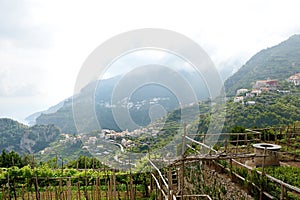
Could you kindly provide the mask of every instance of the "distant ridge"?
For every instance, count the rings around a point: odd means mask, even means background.
[[[78,127],[74,124],[73,105],[80,109],[78,112],[82,115],[80,120],[85,123],[82,123],[79,132],[87,132],[98,129],[100,128],[86,112],[90,106],[94,106],[98,122],[102,129],[111,129],[116,131],[125,130],[134,130],[138,126],[133,126],[129,123],[126,124],[126,129],[119,127],[112,113],[112,107],[121,109],[129,106],[129,113],[132,121],[140,127],[144,127],[159,117],[156,118],[149,115],[150,108],[154,105],[160,105],[165,109],[166,113],[174,110],[180,107],[177,97],[172,91],[160,84],[150,83],[139,87],[129,96],[123,96],[116,100],[113,106],[111,102],[115,86],[122,80],[122,76],[116,76],[108,79],[95,81],[91,82],[81,90],[79,94],[73,96],[73,100],[65,101],[64,105],[55,112],[49,113],[44,112],[36,118],[36,124],[53,124],[60,128],[65,133],[78,133]],[[183,70],[179,73],[193,86],[197,100],[202,100],[207,99],[209,95],[205,83],[197,73],[191,73]],[[167,70],[163,71],[157,71],[157,73],[148,73],[147,70],[134,74],[130,78],[132,80],[139,81],[144,79],[163,80],[170,79],[172,82],[172,77],[174,73]],[[178,84],[175,82],[172,84],[176,85],[178,91],[182,92],[182,97],[186,99],[191,99],[183,85]],[[93,99],[95,99],[95,106],[94,104]]]
[[[43,114],[49,114],[57,112],[60,108],[64,106],[65,102],[69,100],[68,99],[63,101],[62,101],[55,105],[50,107],[50,108],[44,111],[37,112],[32,114],[25,118],[25,120],[28,124],[28,125],[32,126],[36,124],[36,119],[42,115]]]
[[[234,74],[225,81],[225,86],[227,95],[234,95],[237,89],[243,88],[247,88],[251,87],[253,83],[257,80],[268,79],[279,79],[284,80],[297,72],[300,72],[300,35],[293,35],[288,39],[275,46],[263,50],[259,52],[255,55],[244,65]]]
[[[61,133],[59,129],[53,125],[37,125],[30,127],[27,126],[11,119],[5,118],[0,118],[0,150],[14,151],[20,154],[25,154],[23,153],[29,154],[36,153],[46,147],[52,142],[58,139],[58,138]]]

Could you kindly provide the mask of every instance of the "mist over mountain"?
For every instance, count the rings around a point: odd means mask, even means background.
[[[38,113],[28,118],[37,124],[53,124],[61,128],[62,131],[68,133],[77,133],[78,127],[80,131],[89,131],[101,128],[106,129],[112,129],[117,131],[124,130],[126,123],[129,130],[137,128],[132,126],[130,121],[125,121],[124,126],[120,126],[116,120],[113,112],[117,110],[128,110],[130,117],[135,124],[141,127],[145,126],[170,111],[179,108],[179,98],[177,94],[172,91],[172,87],[178,89],[183,97],[190,97],[189,93],[183,85],[178,83],[171,87],[167,85],[159,84],[149,81],[149,84],[142,84],[133,90],[130,94],[126,93],[126,86],[131,87],[134,83],[138,84],[144,80],[157,80],[174,79],[174,73],[167,71],[158,71],[154,73],[147,73],[147,70],[144,71],[140,70],[135,73],[131,73],[129,77],[117,76],[103,80],[93,81],[83,88],[80,93],[62,102],[45,112]],[[251,88],[253,83],[262,79],[275,79],[284,80],[291,75],[300,71],[300,35],[294,35],[287,40],[273,47],[260,51],[248,61],[234,74],[225,81],[225,85],[226,91],[229,96],[234,95],[237,89],[244,88]],[[187,80],[194,90],[196,98],[201,101],[206,100],[209,96],[207,88],[204,81],[197,74],[187,71],[181,71],[179,75],[183,80]],[[150,116],[150,108],[155,105],[161,105],[164,109],[159,111],[156,115]],[[80,117],[80,128],[74,122],[74,105],[76,109],[75,111]],[[91,112],[95,112],[96,120],[91,117]],[[182,101],[191,102],[188,98]]]
[[[153,73],[149,73],[147,70],[137,70],[133,73],[123,76],[117,76],[103,80],[94,81],[82,88],[79,94],[73,96],[73,102],[71,97],[62,103],[53,108],[60,108],[53,112],[44,112],[36,114],[36,124],[53,124],[61,128],[64,133],[77,133],[78,129],[82,132],[100,129],[99,126],[103,129],[112,129],[118,131],[126,129],[132,130],[138,127],[142,127],[163,116],[168,112],[180,107],[180,103],[188,104],[196,102],[200,100],[205,100],[210,96],[205,83],[197,73],[184,71],[176,72],[168,70],[155,69]],[[130,121],[125,121],[126,116],[121,119],[123,125],[118,124],[119,121],[115,120],[114,112],[121,112],[126,113],[128,109]],[[74,124],[74,114],[79,116],[80,124]],[[152,112],[151,107],[160,105]],[[94,113],[96,117],[96,120],[91,117]]]
[[[101,128],[119,131],[124,129],[119,123],[115,121],[114,109],[121,110],[127,110],[134,123],[141,127],[146,126],[154,120],[159,118],[169,113],[169,116],[177,115],[180,111],[179,99],[187,104],[193,102],[189,99],[190,93],[186,88],[179,80],[188,80],[188,83],[194,88],[197,100],[207,102],[209,95],[204,81],[196,74],[184,71],[179,74],[178,81],[170,86],[156,83],[147,80],[157,80],[174,79],[173,74],[165,70],[164,72],[144,75],[140,73],[132,73],[129,77],[117,76],[103,80],[93,81],[86,86],[77,94],[44,111],[36,113],[26,118],[32,122],[32,127],[27,126],[10,119],[0,119],[0,148],[5,149],[9,151],[13,150],[19,153],[36,153],[41,151],[58,141],[62,132],[69,133],[78,133],[78,128],[74,122],[74,105],[79,113],[80,111],[81,130],[87,132],[100,129],[97,125],[86,111],[91,107]],[[300,71],[300,35],[294,35],[287,40],[273,47],[260,51],[255,55],[233,75],[225,82],[227,92],[231,95],[235,94],[237,88],[251,88],[253,83],[257,80],[270,78],[282,81],[286,80],[290,75]],[[246,105],[235,103],[232,99],[225,103],[230,108],[226,113],[226,120],[224,126],[224,131],[228,131],[232,127],[236,125],[241,125],[247,127],[251,127],[255,126],[260,127],[271,126],[281,124],[290,124],[300,119],[298,110],[299,106],[297,92],[300,88],[296,86],[289,86],[286,81],[285,87],[289,87],[296,91],[292,94],[266,94],[257,98],[252,99],[256,105]],[[204,117],[199,124],[199,130],[205,130],[204,125],[208,123],[208,117]],[[143,81],[148,84],[142,84],[132,90],[129,89],[135,83],[139,83]],[[159,112],[150,114],[153,106],[159,110]],[[184,108],[193,112],[193,106],[188,106]],[[82,144],[80,142],[73,145],[80,149]],[[127,126],[126,129],[134,129],[135,127]],[[177,95],[179,90],[181,96]]]
[[[56,112],[64,105],[65,101],[69,101],[68,100],[67,98],[66,100],[62,101],[55,105],[50,107],[50,108],[44,111],[37,112],[32,114],[25,118],[25,120],[28,124],[29,125],[31,126],[36,124],[36,120],[40,115],[44,114],[48,114]]]

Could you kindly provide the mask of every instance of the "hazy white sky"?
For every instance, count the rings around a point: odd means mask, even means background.
[[[90,53],[100,44],[111,37],[126,31],[141,28],[161,28],[173,30],[189,37],[200,44],[212,59],[219,70],[228,74],[237,69],[254,54],[260,50],[274,45],[286,39],[291,35],[300,33],[300,1],[296,0],[275,1],[247,0],[206,1],[192,0],[188,1],[160,0],[145,1],[137,0],[118,1],[114,0],[106,1],[42,0],[0,0],[0,117],[9,117],[20,120],[34,112],[45,109],[72,95],[77,74],[82,64]]]

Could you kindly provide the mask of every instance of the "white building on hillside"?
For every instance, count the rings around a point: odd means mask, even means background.
[[[237,103],[241,102],[242,104],[244,99],[243,96],[238,96],[236,97],[235,97],[233,101],[236,103]]]
[[[300,84],[300,73],[297,73],[293,75],[288,78],[288,82],[292,83],[296,86],[299,86]]]
[[[242,88],[240,89],[238,89],[236,93],[236,96],[239,96],[240,94],[244,94],[248,92],[250,90]]]

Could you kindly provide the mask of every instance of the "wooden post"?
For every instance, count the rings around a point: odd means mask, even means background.
[[[245,133],[245,138],[244,138],[246,142],[247,152],[249,152],[248,139],[248,132]]]
[[[264,199],[263,198],[263,191],[264,187],[263,189],[264,179],[264,174],[265,176],[264,171],[265,166],[266,154],[266,149],[267,149],[265,146],[264,150],[262,166],[261,180],[260,193],[260,200]]]
[[[170,190],[170,198],[168,199],[173,200],[173,190]]]
[[[24,188],[24,184],[22,184],[22,200],[26,199],[25,198]]]
[[[157,184],[154,184],[155,190],[155,194],[157,199],[158,192],[158,189]],[[153,173],[154,175],[156,174],[154,173]]]
[[[159,180],[159,186],[161,189],[159,192],[159,200],[163,200],[162,191],[163,187],[162,186],[162,180],[160,176],[159,175],[157,176]]]
[[[128,190],[124,191],[124,195],[123,199],[126,200],[127,200],[127,191]]]
[[[27,194],[27,199],[29,200],[30,198],[30,191],[28,189]]]
[[[35,198],[34,199],[34,194],[32,190],[30,191],[31,195],[31,198],[34,200]]]
[[[116,177],[115,168],[113,171],[113,199],[116,200],[117,195],[116,192]]]
[[[88,192],[87,187],[88,187],[87,172],[87,165],[86,156],[84,157],[85,159],[84,160],[85,174],[85,187],[84,194],[86,199],[90,199],[88,197]]]
[[[50,183],[50,188],[49,192],[50,200],[52,200],[52,191],[51,193],[52,189],[51,190],[52,187]]]
[[[59,184],[58,197],[60,199],[62,199],[62,194],[63,196],[62,189],[62,178],[59,179]]]
[[[186,137],[187,133],[187,128],[186,130],[187,126],[185,122],[184,124],[184,135],[182,137],[182,158],[184,156],[185,150]]]
[[[162,164],[164,161],[164,148],[162,148],[161,158],[162,160]]]
[[[7,172],[8,176],[7,182],[8,181],[7,183],[8,189],[7,188],[8,198],[10,200],[11,199],[10,192],[10,181],[9,172],[8,174]]]
[[[130,200],[133,200],[134,198],[133,182],[131,170],[131,167],[130,170]]]
[[[80,186],[80,182],[78,180],[77,185],[77,200],[80,200],[81,198]]]
[[[50,199],[49,190],[49,185],[47,185],[46,188],[46,199]]]
[[[107,199],[112,200],[112,196],[113,184],[113,179],[112,181],[113,177],[112,179],[112,174],[110,174],[109,179],[109,190],[108,195],[109,193],[109,198]]]
[[[282,183],[281,185],[281,191],[280,200],[284,200],[284,187]]]
[[[236,155],[238,153],[238,149],[239,139],[239,134],[237,134],[237,138],[235,151]]]
[[[67,200],[71,200],[72,198],[72,193],[71,184],[71,180],[70,176],[67,180]]]
[[[63,157],[62,159],[61,168],[61,173],[63,177],[63,167],[64,163],[63,162]]]
[[[35,179],[35,183],[34,186],[35,184],[36,195],[36,199],[39,200],[40,200],[40,193],[39,192],[38,179],[36,175]]]
[[[261,143],[262,141],[262,133],[260,131],[259,135],[259,139]]]
[[[181,200],[183,200],[184,194],[184,171],[185,165],[184,167],[185,162],[184,164],[185,154],[184,156],[185,150],[185,141],[187,133],[187,128],[186,130],[187,126],[185,122],[184,124],[184,134],[182,140],[182,157],[181,155],[182,159],[181,174]]]
[[[233,180],[233,176],[232,167],[232,158],[230,158],[230,172],[231,180]]]
[[[150,174],[149,172],[150,180],[150,187],[149,192],[151,195],[153,188],[153,182],[151,172],[152,174],[152,166],[150,163],[149,167],[150,165]],[[150,149],[148,145],[148,159],[151,160],[150,153]]]
[[[92,157],[92,168],[94,172],[94,157]]]
[[[130,173],[130,200],[136,199],[134,197],[133,179],[132,177],[131,164],[131,157],[129,153],[129,159]]]
[[[4,186],[2,186],[2,200],[5,200],[6,198],[6,196]]]
[[[275,141],[275,144],[277,144],[277,133],[275,128],[275,135],[274,133],[275,139],[274,137]]]
[[[294,162],[296,159],[296,151],[297,149],[295,144],[294,149]]]
[[[289,150],[290,141],[289,134],[289,125],[287,129],[285,136],[286,134],[286,139],[287,149],[287,153]]]
[[[169,167],[168,174],[168,179],[169,193],[169,200],[172,200],[172,187],[173,189],[172,185],[172,181],[173,183],[172,178],[172,171],[171,167]]]
[[[99,178],[99,196],[98,200],[101,200],[102,196],[101,182],[101,178]],[[103,176],[102,177],[103,179]]]
[[[185,163],[183,159],[182,158],[181,172],[181,178],[180,182],[182,183],[180,183],[181,189],[181,199],[183,199],[184,195],[184,173]]]
[[[96,188],[95,192],[96,190],[95,199],[97,200],[101,199],[99,197],[99,177],[97,177],[96,180]]]

